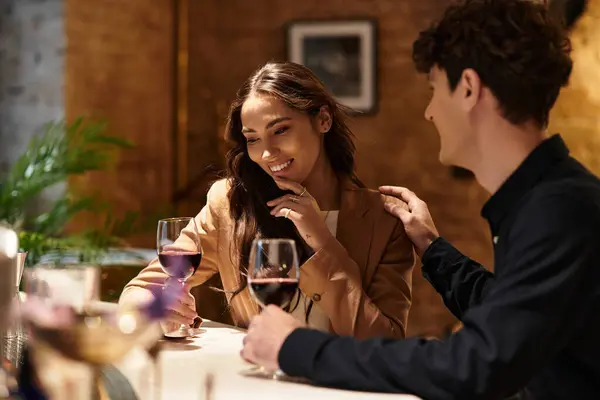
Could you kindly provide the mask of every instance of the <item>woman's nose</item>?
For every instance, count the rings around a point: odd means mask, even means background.
[[[272,146],[268,146],[263,150],[262,155],[262,159],[266,161],[268,161],[277,157],[278,153],[278,149]]]

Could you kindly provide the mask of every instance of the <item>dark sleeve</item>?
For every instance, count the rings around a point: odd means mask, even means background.
[[[515,226],[509,238],[510,248],[507,261],[482,303],[469,309],[463,319],[464,328],[442,341],[413,338],[406,340],[372,339],[364,341],[303,329],[296,330],[284,342],[279,355],[280,367],[288,375],[305,377],[321,385],[359,390],[413,393],[426,399],[472,398],[496,399],[511,394],[521,388],[570,342],[584,322],[593,318],[591,272],[597,266],[600,225],[586,213],[580,202],[562,202],[546,196],[525,210],[519,226]]]
[[[461,253],[443,238],[439,237],[425,251],[422,258],[423,264],[422,271],[424,276],[432,285],[441,296],[447,308],[460,320],[469,308],[479,304],[494,280],[494,275],[480,264]]]

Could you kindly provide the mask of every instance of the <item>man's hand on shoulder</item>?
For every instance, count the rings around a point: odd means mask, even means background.
[[[427,248],[439,235],[431,216],[426,203],[420,199],[411,191],[403,187],[387,186],[383,186],[379,188],[381,193],[402,200],[406,205],[400,204],[396,201],[386,201],[384,205],[387,212],[401,220],[408,236],[413,243],[420,258]]]

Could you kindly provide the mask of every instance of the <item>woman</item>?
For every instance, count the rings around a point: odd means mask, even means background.
[[[246,274],[252,240],[258,236],[292,238],[296,240],[301,262],[298,305],[290,312],[313,328],[364,338],[374,336],[404,337],[411,298],[411,276],[414,262],[413,249],[400,222],[386,213],[383,207],[384,197],[377,192],[365,189],[355,175],[353,136],[347,125],[344,110],[327,91],[321,81],[306,67],[288,62],[266,64],[244,83],[230,109],[226,129],[226,139],[233,145],[227,156],[227,178],[215,183],[208,192],[207,203],[196,217],[204,255],[198,270],[189,281],[190,288],[202,284],[214,274],[220,273],[233,321],[243,328],[259,310],[247,288]],[[156,259],[126,286],[119,302],[138,301],[150,285],[162,285],[166,276]],[[190,295],[171,311],[170,322],[189,324],[195,316],[194,298]],[[187,231],[181,238],[191,250],[195,247]]]

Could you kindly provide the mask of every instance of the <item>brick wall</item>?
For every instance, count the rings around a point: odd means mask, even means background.
[[[478,214],[487,195],[472,181],[462,181],[451,178],[448,169],[438,163],[439,141],[434,127],[422,118],[429,94],[424,77],[415,74],[410,56],[412,43],[419,30],[425,27],[447,5],[447,1],[437,0],[403,1],[395,0],[340,0],[291,2],[282,0],[260,1],[228,0],[226,8],[219,0],[190,1],[190,99],[189,174],[199,171],[209,162],[218,161],[221,157],[216,151],[228,105],[241,83],[253,70],[266,61],[285,58],[285,24],[294,19],[313,19],[359,17],[375,18],[379,24],[378,43],[378,92],[379,110],[375,115],[355,118],[351,125],[357,136],[359,173],[365,183],[372,188],[384,183],[408,186],[428,202],[440,232],[466,253],[491,266],[491,249],[486,225]],[[409,323],[409,334],[440,335],[453,320],[417,268],[414,278],[415,300]]]

